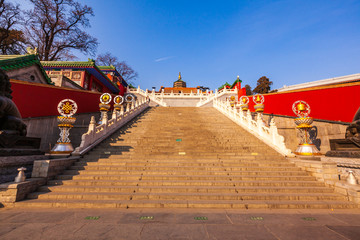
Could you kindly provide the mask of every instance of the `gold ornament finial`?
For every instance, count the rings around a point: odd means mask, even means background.
[[[261,100],[259,95],[257,95],[256,101],[258,102],[262,101]]]
[[[237,80],[239,80],[239,75],[237,75]]]
[[[179,72],[179,75],[178,80],[181,80],[181,72]]]
[[[300,111],[305,111],[306,109],[305,103],[304,105],[300,100],[300,102],[297,106],[297,110]]]

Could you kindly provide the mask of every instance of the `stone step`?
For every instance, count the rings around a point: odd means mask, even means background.
[[[153,193],[149,194],[137,193],[130,194],[124,193],[103,193],[101,194],[92,192],[74,193],[61,192],[52,193],[54,192],[48,193],[37,192],[29,194],[28,199],[45,199],[50,200],[71,199],[94,200],[135,200],[178,200],[182,201],[197,200],[221,200],[246,201],[269,200],[282,200],[280,201],[289,200],[312,201],[320,200],[318,201],[346,201],[345,197],[330,193],[314,194],[309,193],[305,194],[290,193],[284,194],[276,194],[248,193],[244,194],[232,193],[224,193],[220,195],[217,193],[178,193],[174,194],[168,193]]]
[[[317,179],[311,176],[260,176],[262,177],[256,176],[230,176],[232,177],[226,176],[223,177],[219,176],[184,176],[179,175],[175,176],[157,175],[150,176],[132,175],[99,175],[95,176],[91,175],[60,175],[55,178],[61,180],[72,180],[70,179],[79,180],[112,180],[116,181],[129,180],[164,180],[162,181],[169,180],[176,180],[180,181],[187,180],[197,180],[208,181],[227,180],[231,179],[231,181],[238,181],[242,180],[249,181],[269,181],[267,180],[274,181],[312,181]]]
[[[221,186],[139,186],[133,185],[135,186],[43,186],[38,188],[38,191],[43,192],[66,192],[70,194],[81,192],[114,193],[127,193],[131,194],[136,192],[153,194],[154,193],[182,193],[186,192],[191,193],[226,193],[230,192],[235,193],[333,193],[332,189],[325,187],[313,187],[310,189],[306,187],[290,187],[282,186],[278,187],[270,186],[264,187],[260,187],[250,186],[252,187],[236,186],[227,187]]]
[[[214,209],[286,209],[353,209],[358,207],[357,205],[346,201],[281,201],[277,200],[257,201],[241,201],[237,202],[231,201],[207,200],[202,201],[200,200],[197,201],[193,200],[189,201],[153,200],[136,200],[138,201],[130,200],[119,201],[109,200],[83,200],[79,199],[73,200],[51,200],[31,199],[15,203],[15,207],[36,208],[49,208],[53,207],[62,208],[200,208],[205,209],[209,208]]]
[[[117,166],[136,166],[169,167],[175,167],[173,166],[182,167],[207,167],[205,168],[214,167],[225,167],[229,169],[239,167],[267,167],[271,168],[276,167],[293,167],[296,165],[291,163],[287,162],[274,163],[268,162],[261,163],[252,161],[238,161],[235,163],[226,163],[218,161],[214,162],[215,161],[203,162],[198,162],[178,161],[174,160],[170,162],[160,161],[153,161],[149,162],[149,160],[137,161],[103,161],[82,161],[75,163],[75,166]]]
[[[193,171],[197,172],[202,171],[209,171],[213,172],[226,171],[230,171],[234,172],[245,171],[291,171],[291,172],[298,171],[303,171],[296,167],[270,167],[272,168],[266,167],[231,167],[217,166],[201,167],[197,167],[191,166],[193,167],[169,166],[132,166],[126,165],[120,166],[108,165],[104,165],[82,166],[77,165],[69,167],[69,170],[74,170],[78,171],[83,170],[88,170],[92,171],[97,170],[104,171],[108,170],[117,171],[146,171],[144,172],[151,171]]]
[[[140,186],[235,186],[264,186],[285,186],[289,187],[293,186],[312,187],[322,187],[325,185],[322,183],[317,181],[311,180],[305,181],[271,181],[269,180],[265,182],[263,181],[200,181],[194,180],[180,181],[172,180],[165,181],[161,181],[133,180],[135,181],[127,180],[120,181],[106,180],[99,180],[95,181],[83,180],[74,180],[70,181],[64,180],[52,180],[48,181],[49,186],[63,185],[70,186],[135,186],[133,185]]]
[[[147,162],[173,162],[196,163],[196,162],[207,163],[222,162],[227,163],[234,163],[234,164],[243,162],[248,163],[279,163],[290,164],[289,162],[283,159],[277,158],[265,158],[261,159],[261,156],[243,156],[223,157],[213,156],[209,157],[203,156],[196,156],[196,158],[192,156],[186,155],[186,151],[184,155],[180,154],[176,155],[162,155],[156,156],[152,155],[136,156],[130,156],[112,155],[108,154],[101,157],[86,158],[80,161],[91,162],[124,162],[129,161],[134,162],[138,161]],[[151,158],[151,161],[148,159]]]
[[[295,171],[270,171],[272,170],[264,171],[204,171],[186,171],[179,169],[174,168],[173,170],[164,170],[160,171],[152,170],[142,170],[138,171],[134,170],[130,171],[118,170],[65,170],[64,173],[66,175],[91,175],[95,176],[102,175],[126,175],[130,174],[138,175],[142,175],[143,177],[156,175],[163,176],[171,175],[172,176],[214,176],[225,177],[229,176],[233,177],[250,176],[308,176],[308,173],[299,170]]]

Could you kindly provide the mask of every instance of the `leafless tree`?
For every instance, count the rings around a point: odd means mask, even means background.
[[[121,75],[125,81],[127,81],[129,84],[136,80],[139,74],[135,71],[124,61],[119,62],[118,58],[117,57],[112,55],[112,54],[108,52],[104,54],[99,54],[96,59],[96,64],[99,65],[103,65],[108,66],[113,65]]]
[[[24,52],[25,48],[25,38],[23,33],[20,29],[19,25],[22,20],[22,13],[18,5],[14,5],[10,3],[8,3],[2,0],[0,2],[0,50],[1,54],[20,54]]]
[[[25,33],[30,46],[33,48],[37,48],[40,60],[51,61],[63,59],[66,60],[75,58],[71,51],[74,50],[78,50],[86,54],[94,56],[98,44],[97,39],[86,33],[83,29],[91,26],[90,25],[88,17],[94,15],[92,8],[86,5],[82,5],[74,0],[29,0],[34,6],[34,8],[26,12],[27,20],[25,26]]]

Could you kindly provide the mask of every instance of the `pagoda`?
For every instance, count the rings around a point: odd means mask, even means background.
[[[181,77],[181,72],[179,72],[178,80],[173,83],[173,87],[176,88],[186,88],[186,82],[183,81]]]

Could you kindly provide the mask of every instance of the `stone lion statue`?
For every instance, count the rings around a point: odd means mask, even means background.
[[[12,99],[11,92],[12,94],[11,86],[9,78],[4,71],[0,68],[0,134],[5,133],[9,134],[14,135],[26,136],[27,131],[26,130],[27,125],[23,122],[19,111]]]
[[[350,140],[351,141],[356,145],[359,147],[360,147],[360,106],[353,119],[353,122],[347,127],[346,131],[345,138]]]

